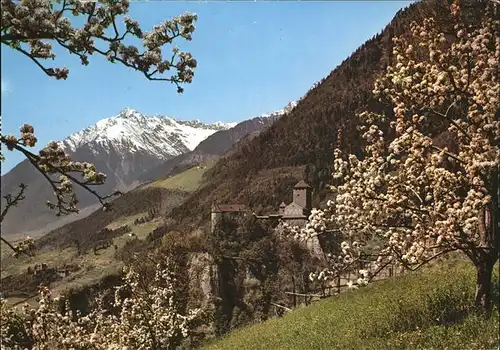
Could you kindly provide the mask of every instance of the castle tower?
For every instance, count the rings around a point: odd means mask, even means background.
[[[304,180],[301,180],[294,186],[293,191],[293,202],[299,205],[304,208],[307,213],[306,216],[312,207],[312,203],[311,188]]]
[[[283,202],[282,202],[279,207],[278,214],[283,215],[285,212],[286,204]]]
[[[213,203],[211,209],[211,233],[214,234],[215,232],[216,227],[221,220],[222,218],[222,214],[220,210],[219,209],[217,204]]]

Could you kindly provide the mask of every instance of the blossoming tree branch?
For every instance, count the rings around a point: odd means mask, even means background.
[[[450,6],[450,14],[453,21],[453,33],[444,33],[432,17],[411,25],[411,37],[394,38],[393,54],[396,62],[387,68],[387,73],[376,81],[373,93],[383,101],[393,106],[395,118],[387,128],[388,117],[368,111],[359,115],[362,122],[361,129],[366,146],[363,159],[351,154],[346,156],[337,148],[334,155],[334,200],[329,201],[327,210],[314,210],[305,229],[289,228],[288,232],[300,239],[306,239],[335,230],[340,246],[339,253],[329,255],[329,268],[310,276],[323,279],[335,277],[354,267],[368,249],[379,258],[368,269],[359,271],[358,284],[364,285],[389,262],[394,262],[412,271],[443,254],[455,251],[463,252],[477,268],[475,304],[482,311],[491,311],[491,280],[493,268],[499,257],[500,78],[500,4],[489,2],[480,26],[470,27],[465,20],[457,0]],[[446,135],[451,142],[447,145],[441,145],[435,140],[438,135]]]
[[[171,53],[164,58],[164,47],[180,38],[190,41],[195,28],[196,15],[188,13],[168,20],[156,26],[149,32],[144,32],[140,27],[139,23],[128,16],[129,4],[128,0],[117,1],[111,0],[96,2],[73,0],[52,1],[48,0],[1,0],[1,14],[0,35],[1,43],[22,54],[32,61],[48,76],[58,79],[67,79],[70,71],[64,67],[50,67],[45,62],[54,60],[56,56],[53,51],[53,45],[58,45],[70,53],[78,56],[84,66],[89,63],[89,56],[96,54],[104,56],[112,63],[118,63],[140,72],[149,80],[170,82],[176,85],[178,93],[183,93],[182,84],[191,83],[197,63],[190,53],[180,51],[175,45],[171,49]],[[73,190],[73,184],[80,186],[96,197],[106,210],[109,206],[107,199],[120,193],[102,196],[91,187],[104,183],[106,176],[96,170],[93,164],[72,161],[56,142],[52,142],[37,154],[27,149],[36,145],[37,139],[32,125],[24,124],[20,129],[20,137],[1,134],[0,141],[8,150],[21,152],[29,161],[47,180],[54,191],[56,203],[48,202],[49,208],[57,210],[57,215],[66,214],[79,211],[76,206],[78,201]],[[25,198],[24,193],[27,186],[21,183],[19,193],[4,196],[6,202],[0,218],[2,221],[9,210]],[[33,240],[29,238],[15,246],[0,237],[17,255],[21,252],[28,253],[34,246]],[[131,38],[142,39],[143,51],[133,45],[123,43]],[[67,16],[84,18],[85,22],[82,27],[76,27]],[[4,159],[1,152],[0,158]]]
[[[184,310],[179,301],[178,284],[173,264],[167,259],[164,263],[157,263],[153,280],[145,286],[138,272],[131,268],[125,268],[124,283],[117,287],[111,301],[104,302],[102,296],[96,300],[97,306],[84,316],[79,311],[73,312],[68,299],[62,300],[58,297],[54,297],[49,289],[44,286],[40,288],[40,299],[38,308],[31,308],[27,303],[20,309],[6,307],[6,299],[0,299],[0,333],[2,337],[2,344],[10,349],[74,349],[111,350],[134,349],[140,350],[159,349],[176,349],[192,334],[192,329],[203,323],[203,311],[198,308]],[[64,309],[61,313],[61,304]]]

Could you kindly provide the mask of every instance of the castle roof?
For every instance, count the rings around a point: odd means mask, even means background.
[[[286,212],[287,212],[294,209],[304,209],[303,207],[295,202],[292,202],[286,206],[285,211]]]
[[[291,202],[285,209],[285,210],[284,214],[282,218],[286,220],[287,219],[307,219],[307,216],[303,214],[303,212],[304,208],[298,204],[294,202]]]
[[[303,180],[299,181],[293,188],[295,189],[310,188],[310,186]]]
[[[220,213],[225,212],[239,212],[246,211],[248,210],[245,205],[241,204],[213,204],[212,207],[212,212]]]

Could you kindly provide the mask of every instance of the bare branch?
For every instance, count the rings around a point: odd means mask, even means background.
[[[5,195],[4,197],[6,200],[6,205],[0,216],[0,222],[2,222],[10,208],[13,206],[17,206],[17,204],[21,201],[25,199],[24,193],[27,187],[28,186],[22,183],[19,185],[20,189],[20,190],[14,198],[15,199],[12,199],[12,195],[10,194]]]
[[[56,75],[54,69],[45,67],[32,55],[26,51],[19,47],[15,47],[15,51],[16,50],[31,59],[45,74],[51,77],[57,76]]]
[[[431,149],[432,148],[437,151],[441,152],[451,158],[457,161],[462,164],[466,164],[466,162],[461,159],[457,156],[436,146],[435,145],[431,145]]]
[[[412,271],[415,271],[424,265],[430,262],[440,256],[453,251],[455,251],[458,249],[451,248],[447,248],[437,253],[426,259],[415,265],[411,265],[407,262],[401,258],[400,254],[393,249],[393,250],[396,254],[396,257],[401,264],[405,267],[405,269]]]
[[[432,109],[429,110],[430,112],[447,120],[451,122],[468,140],[471,140],[471,138],[467,132],[461,127],[457,124],[457,122],[450,117],[449,118],[448,114],[451,108],[456,102],[453,102],[448,108],[445,114],[443,114],[439,112]]]
[[[78,185],[97,198],[102,206],[110,210],[110,204],[105,202],[105,200],[117,195],[121,195],[120,190],[104,197],[102,196],[94,190],[90,188],[88,183],[79,180],[72,176],[66,169],[62,169],[51,164],[49,164],[49,170],[54,173],[58,173],[67,176],[70,180]],[[17,144],[14,144],[8,140],[4,136],[0,136],[0,141],[3,143],[24,154],[25,156],[30,162],[46,179],[57,194],[61,191],[55,186],[56,182],[48,176],[47,172],[41,169],[39,165],[40,157],[29,151]],[[60,195],[56,195],[58,202],[56,206],[59,210],[58,214],[67,214],[74,211],[66,207],[64,204],[67,204]]]
[[[9,248],[15,252],[17,252],[17,250],[12,244],[2,237],[0,236],[1,241],[5,243]]]
[[[390,260],[388,260],[385,264],[381,265],[376,271],[372,273],[368,279],[368,283],[369,282],[374,278],[385,268],[390,264],[393,262]]]
[[[2,211],[0,218],[0,224],[6,216],[10,208],[17,205],[20,201],[25,199],[24,193],[27,187],[28,186],[22,183],[19,186],[20,190],[14,197],[10,194],[5,195],[4,197],[6,201],[5,207]],[[19,245],[17,247],[13,245],[3,237],[0,236],[1,241],[5,243],[11,250],[13,250],[15,255],[17,256],[21,253],[25,254],[30,257],[32,256],[27,249],[21,249]],[[21,248],[24,246],[21,243]],[[31,244],[31,239],[30,242]]]

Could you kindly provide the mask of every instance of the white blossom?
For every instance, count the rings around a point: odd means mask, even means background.
[[[500,121],[497,114],[500,109],[500,84],[498,70],[500,66],[500,22],[494,12],[500,10],[492,2],[478,28],[471,28],[464,23],[458,3],[453,3],[450,8],[455,23],[456,37],[449,45],[443,45],[447,40],[432,17],[410,25],[411,37],[394,38],[395,64],[387,68],[387,73],[375,82],[373,92],[379,98],[393,104],[394,120],[390,124],[395,136],[392,140],[385,136],[380,126],[387,116],[365,111],[358,115],[363,124],[360,128],[366,145],[363,159],[335,148],[332,177],[338,185],[332,186],[334,197],[324,210],[313,210],[305,229],[286,228],[291,235],[303,241],[326,232],[327,228],[335,229],[340,254],[326,257],[332,277],[350,272],[358,275],[358,286],[366,285],[372,275],[389,262],[415,268],[440,254],[459,249],[474,257],[479,249],[487,248],[495,256],[499,238],[488,239],[484,232],[492,229],[494,216],[488,213],[498,211],[492,199],[496,194],[494,189],[500,160]],[[429,123],[444,126],[456,145],[455,151],[439,145],[429,133]],[[374,239],[378,240],[376,262],[358,271],[354,268],[367,248],[365,242]]]
[[[40,350],[62,345],[65,349],[89,349],[93,350],[124,349],[170,349],[178,345],[180,341],[189,335],[193,321],[200,319],[201,309],[188,310],[186,314],[180,313],[176,298],[175,286],[176,280],[167,262],[166,266],[158,265],[153,283],[149,287],[148,292],[138,288],[139,274],[132,269],[126,269],[125,284],[116,288],[113,307],[119,310],[118,314],[112,313],[98,301],[98,307],[85,317],[78,312],[73,314],[68,303],[64,314],[59,311],[56,300],[52,296],[50,290],[45,287],[40,288],[39,307],[31,309],[26,303],[21,310],[5,307],[6,299],[1,299],[1,324],[0,328],[3,344],[13,350],[22,349],[21,345],[16,342],[11,328],[17,323],[23,327],[19,330],[34,341],[33,349]]]

